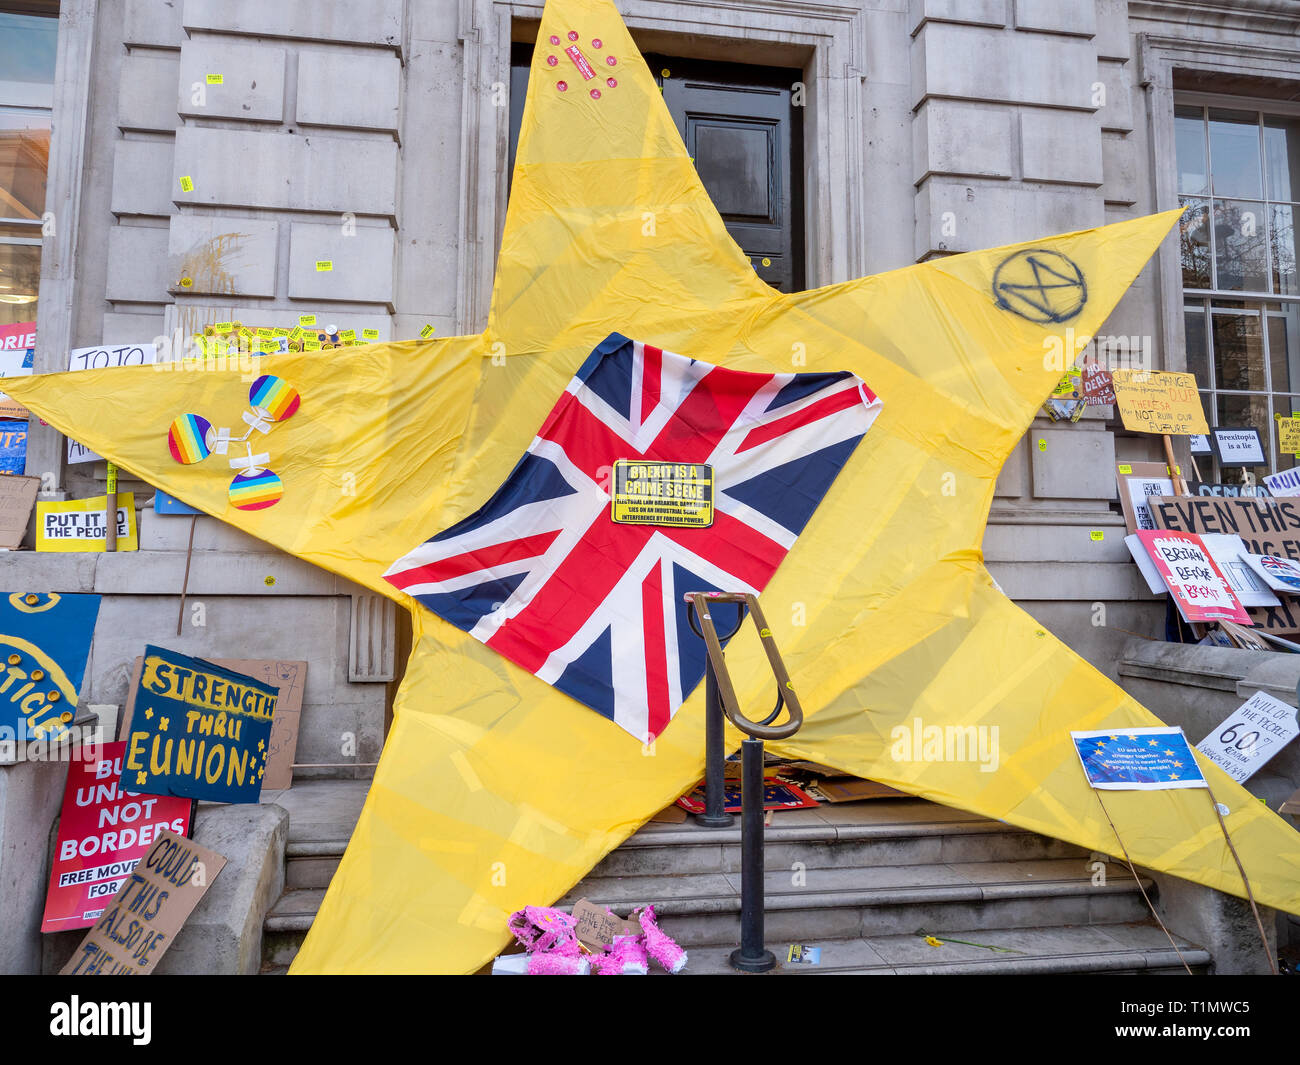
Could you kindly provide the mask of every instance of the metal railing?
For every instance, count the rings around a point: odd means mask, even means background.
[[[706,736],[705,811],[696,821],[706,827],[729,827],[735,819],[725,811],[724,788],[725,766],[724,717],[748,737],[742,741],[741,904],[741,946],[730,955],[731,966],[745,972],[766,972],[776,965],[775,956],[764,947],[764,740],[789,738],[803,725],[802,708],[755,595],[747,593],[693,592],[685,595],[690,626],[705,642],[707,652],[706,671]],[[767,717],[755,723],[741,713],[721,643],[739,632],[747,611],[753,618],[777,684],[776,705]],[[736,606],[736,625],[720,638],[711,612],[724,603]],[[772,724],[785,708],[789,719],[782,724]]]

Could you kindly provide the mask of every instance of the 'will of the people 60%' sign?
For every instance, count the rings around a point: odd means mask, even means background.
[[[1300,732],[1296,708],[1264,692],[1257,692],[1199,743],[1197,749],[1222,768],[1238,783],[1248,778]]]

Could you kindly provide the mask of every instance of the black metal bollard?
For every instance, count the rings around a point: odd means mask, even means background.
[[[697,823],[705,827],[730,827],[734,822],[733,816],[725,811],[725,772],[724,717],[718,690],[717,679],[711,661],[706,661],[706,711],[706,724],[705,813],[697,816]]]
[[[755,973],[768,971],[776,966],[776,958],[764,945],[764,742],[760,739],[747,738],[742,743],[742,815],[741,854],[742,874],[741,897],[741,947],[730,955],[730,963],[738,970]]]

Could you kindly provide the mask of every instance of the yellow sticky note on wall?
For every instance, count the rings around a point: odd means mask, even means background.
[[[330,260],[318,260],[315,264],[316,272],[331,272],[333,269],[333,262]]]

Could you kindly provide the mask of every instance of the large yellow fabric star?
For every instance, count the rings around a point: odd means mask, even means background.
[[[591,348],[613,331],[709,362],[751,371],[854,371],[883,399],[884,408],[762,597],[808,717],[803,731],[777,749],[1093,849],[1113,850],[1115,842],[1083,775],[1069,729],[1130,729],[1160,722],[1011,603],[984,570],[980,546],[997,473],[1063,370],[1047,355],[1069,325],[1079,337],[1095,332],[1174,222],[1174,213],[930,263],[788,296],[764,286],[728,234],[699,180],[655,84],[610,0],[550,0],[540,29],[488,326],[480,336],[368,346],[344,353],[263,357],[254,372],[275,374],[301,393],[301,409],[261,440],[285,493],[273,507],[247,512],[230,505],[225,457],[180,466],[164,443],[172,418],[191,411],[221,426],[239,426],[252,374],[193,363],[164,372],[145,367],[16,379],[5,388],[58,428],[166,491],[285,550],[412,606],[415,641],[389,739],[356,831],[293,972],[473,971],[502,947],[512,910],[557,899],[605,854],[700,778],[702,767],[702,692],[698,689],[650,747],[397,593],[380,575],[399,555],[478,508],[504,479]],[[1202,791],[1112,792],[1109,809],[1135,861],[1241,895],[1242,884]],[[1300,850],[1295,832],[1209,763],[1202,767],[1232,811],[1227,820],[1260,901],[1300,913]],[[919,719],[927,725],[997,727],[997,762],[896,759],[890,733]],[[770,706],[759,642],[747,633],[728,651],[744,706]]]

